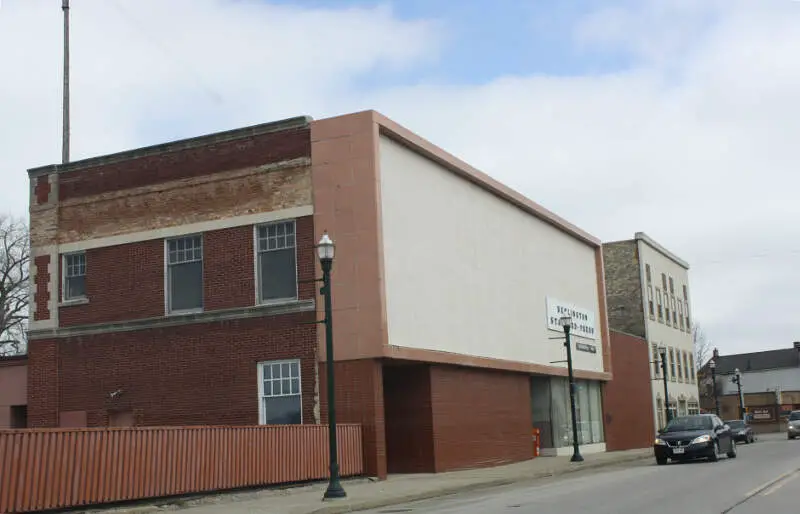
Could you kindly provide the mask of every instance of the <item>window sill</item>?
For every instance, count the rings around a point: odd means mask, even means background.
[[[89,304],[89,299],[85,297],[81,298],[77,298],[63,301],[58,304],[58,308]]]

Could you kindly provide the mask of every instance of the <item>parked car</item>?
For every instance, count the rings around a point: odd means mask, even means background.
[[[788,417],[788,426],[787,430],[788,434],[788,439],[794,439],[800,435],[800,410],[795,410],[790,413]]]
[[[707,459],[712,462],[716,462],[721,454],[727,455],[728,459],[737,457],[736,443],[730,427],[714,414],[701,414],[674,418],[660,431],[654,442],[654,451],[657,464],[662,465],[667,464],[668,460],[681,461],[696,459]]]
[[[751,426],[743,420],[729,420],[724,422],[731,428],[733,437],[736,442],[743,442],[746,444],[752,444],[755,440],[755,435]]]

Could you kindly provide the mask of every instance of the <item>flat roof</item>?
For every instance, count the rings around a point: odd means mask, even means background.
[[[687,270],[691,269],[689,263],[667,249],[645,233],[643,232],[636,232],[633,239],[628,239],[604,242],[603,245],[611,245],[619,243],[629,243],[639,241],[643,242],[661,254]]]

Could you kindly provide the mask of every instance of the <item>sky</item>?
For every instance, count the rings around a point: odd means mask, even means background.
[[[690,287],[694,319],[721,354],[789,347],[800,335],[800,275],[792,265],[800,261],[800,176],[794,173],[800,162],[800,2],[787,0],[401,0],[71,0],[72,160],[299,115],[321,118],[364,109],[376,109],[604,240],[628,239],[641,230],[690,263]],[[62,14],[59,0],[0,0],[0,200],[2,213],[25,216],[28,205],[27,168],[60,162]]]

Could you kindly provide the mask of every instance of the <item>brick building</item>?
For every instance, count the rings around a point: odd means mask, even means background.
[[[322,308],[313,279],[319,275],[313,245],[326,230],[338,245],[332,278],[338,420],[363,424],[367,473],[382,477],[388,472],[439,471],[530,459],[532,427],[542,428],[545,453],[567,453],[570,442],[565,363],[558,318],[566,309],[573,313],[581,440],[587,452],[605,450],[601,385],[612,377],[600,241],[377,113],[368,111],[316,121],[301,117],[106,156],[30,170],[33,298],[29,349],[28,414],[31,427],[326,422],[323,331],[316,323]]]
[[[27,428],[27,356],[0,356],[0,429]]]
[[[651,365],[651,390],[655,425],[662,428],[666,422],[666,407],[670,409],[673,416],[699,413],[699,400],[690,310],[688,270],[690,265],[642,232],[636,232],[634,239],[604,243],[603,250],[609,323],[612,330],[616,330],[642,338],[647,346]],[[668,398],[665,403],[659,348],[667,348]]]

